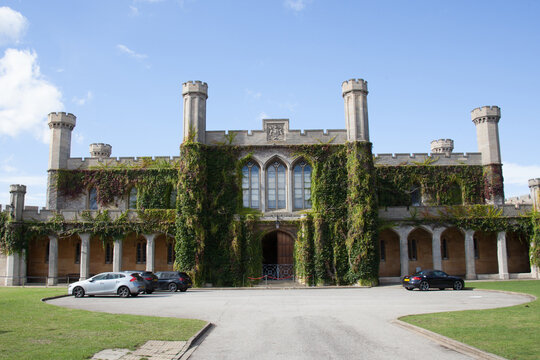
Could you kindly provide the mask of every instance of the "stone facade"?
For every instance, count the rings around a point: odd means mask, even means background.
[[[264,119],[261,130],[206,131],[206,104],[208,97],[208,84],[199,81],[183,83],[182,90],[184,139],[208,145],[230,145],[242,148],[241,157],[249,154],[252,165],[258,169],[248,190],[256,193],[258,201],[249,204],[261,212],[257,229],[267,234],[280,231],[294,240],[299,229],[296,223],[310,207],[305,205],[298,207],[298,166],[307,162],[297,155],[292,146],[316,144],[343,144],[354,141],[369,142],[367,99],[368,91],[367,82],[361,79],[352,79],[342,83],[345,114],[345,129],[319,130],[292,130],[288,119]],[[537,276],[538,272],[529,265],[527,241],[520,238],[519,234],[502,232],[488,233],[449,226],[411,226],[409,220],[419,213],[435,215],[445,210],[442,206],[427,206],[427,198],[424,193],[418,206],[390,206],[379,209],[379,218],[393,223],[392,228],[383,230],[379,235],[381,255],[379,273],[381,281],[393,281],[420,268],[435,268],[470,279],[483,278],[505,279]],[[53,285],[70,277],[83,279],[100,272],[125,269],[158,271],[173,270],[174,238],[164,233],[126,234],[123,240],[105,242],[89,233],[81,233],[65,238],[46,236],[32,239],[28,245],[28,253],[4,255],[0,253],[0,273],[6,285],[15,285],[27,282],[41,282]],[[540,204],[540,179],[530,179],[531,201],[512,200],[503,206],[502,169],[498,128],[501,112],[497,106],[485,106],[472,110],[471,116],[477,132],[478,152],[454,153],[454,140],[442,139],[431,141],[431,153],[412,154],[404,153],[374,155],[374,166],[404,166],[427,162],[432,166],[483,166],[487,174],[485,203],[497,206],[507,218],[516,218]],[[109,144],[95,143],[90,145],[90,158],[71,158],[71,132],[76,124],[76,116],[65,113],[50,113],[48,122],[51,132],[47,205],[44,209],[24,205],[25,186],[11,185],[11,203],[4,211],[10,212],[15,220],[49,221],[58,211],[68,222],[81,218],[90,208],[89,189],[84,189],[78,197],[67,198],[59,195],[54,178],[55,170],[85,170],[104,165],[108,167],[135,166],[145,159],[138,157],[111,158],[112,148]],[[128,219],[137,220],[137,212],[129,210],[129,193],[109,205],[90,212],[107,209],[112,220],[127,212]],[[283,165],[281,185],[271,182],[269,173]],[[283,205],[276,206],[280,199],[271,197],[276,186],[283,186]],[[164,157],[152,158],[170,164],[178,164],[180,157]],[[303,194],[310,190],[304,183]]]

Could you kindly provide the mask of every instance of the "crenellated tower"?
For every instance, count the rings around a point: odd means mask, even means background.
[[[536,178],[534,179],[529,179],[528,181],[528,185],[530,189],[530,193],[533,204],[533,208],[537,211],[540,211],[540,178]]]
[[[364,141],[369,142],[368,108],[367,107],[367,96],[368,92],[367,87],[367,81],[360,79],[351,79],[342,83],[342,93],[344,100],[347,137],[347,141],[351,142],[356,141]]]
[[[437,139],[439,140],[435,140],[431,141],[431,153],[436,154],[451,154],[454,148],[454,141],[451,139]]]
[[[112,150],[112,146],[108,144],[100,143],[93,143],[89,145],[89,149],[91,157],[100,158],[107,158],[111,156]]]
[[[183,108],[183,140],[185,143],[190,137],[193,141],[205,144],[206,138],[206,101],[208,97],[208,88],[207,83],[199,81],[189,81],[182,84]]]
[[[484,167],[485,185],[485,197],[488,204],[502,205],[504,202],[504,194],[502,170],[498,125],[501,115],[499,106],[484,106],[471,110],[471,116],[472,120],[476,127],[478,148],[482,156],[482,164]]]

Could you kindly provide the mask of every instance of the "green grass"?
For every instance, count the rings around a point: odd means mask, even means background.
[[[477,282],[466,284],[470,287],[478,289],[491,289],[531,294],[539,298],[530,303],[510,307],[486,310],[476,310],[442,313],[407,316],[399,319],[454,339],[491,353],[510,359],[540,359],[540,351],[540,281],[529,281]]]
[[[0,288],[0,359],[87,359],[95,353],[106,348],[128,348],[133,349],[149,340],[187,340],[205,325],[205,321],[198,320],[128,315],[119,315],[62,308],[41,302],[40,298],[65,294],[67,289],[25,288]],[[134,299],[122,299],[128,301]]]

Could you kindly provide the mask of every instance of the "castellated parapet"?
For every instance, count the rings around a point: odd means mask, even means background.
[[[500,143],[499,138],[498,125],[501,115],[500,108],[497,106],[485,106],[476,108],[471,111],[471,118],[474,124],[476,125],[478,149],[482,154],[484,165],[501,164]]]
[[[199,142],[204,144],[206,141],[206,101],[208,97],[208,87],[207,83],[199,81],[189,81],[182,84],[183,108],[183,135],[184,141],[189,140]]]
[[[438,153],[436,154],[445,153],[452,153],[452,152],[454,148],[454,141],[451,139],[437,139],[439,140],[435,140],[431,141],[431,153]]]
[[[342,93],[344,100],[347,137],[347,141],[369,141],[369,128],[368,119],[367,96],[368,92],[367,87],[367,82],[362,79],[351,79],[342,83]]]
[[[90,156],[96,158],[107,158],[111,156],[112,150],[112,146],[108,144],[100,143],[93,143],[89,145],[90,152]]]

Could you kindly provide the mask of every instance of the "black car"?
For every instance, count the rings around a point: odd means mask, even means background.
[[[415,288],[425,291],[431,288],[438,288],[443,291],[446,288],[452,288],[455,290],[462,290],[464,287],[464,281],[459,277],[449,275],[442,271],[438,270],[422,270],[410,276],[405,276],[402,281],[403,286],[408,290],[412,290]]]
[[[144,292],[147,294],[151,294],[153,291],[157,289],[158,279],[156,275],[152,272],[150,271],[134,270],[132,271],[122,271],[125,273],[131,273],[129,274],[135,273],[139,274],[143,281],[144,286],[145,288]]]
[[[158,289],[167,290],[174,292],[178,290],[184,293],[187,289],[192,287],[192,281],[188,274],[184,272],[170,271],[164,271],[162,272],[157,272],[156,275],[158,279]]]

